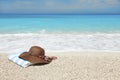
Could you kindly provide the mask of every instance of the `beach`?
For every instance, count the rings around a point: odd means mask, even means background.
[[[0,80],[120,80],[120,0],[94,0],[90,1],[86,0],[0,0],[0,62]],[[19,60],[16,56],[24,52],[28,52],[35,59],[29,58],[27,55],[25,60],[29,59],[32,63],[36,60],[39,60],[35,56],[43,58],[48,59],[37,55],[40,54],[44,54],[44,51],[47,56],[57,56],[58,59],[54,60],[49,64],[43,65],[31,65],[31,63],[23,60]],[[31,50],[31,46],[41,46],[40,50],[35,49],[35,52]],[[30,65],[32,66],[26,68],[22,68]],[[11,62],[14,61],[20,65]],[[16,54],[12,56],[8,54]],[[9,60],[7,59],[9,55]]]
[[[55,60],[49,64],[40,66],[41,65],[34,66],[30,66],[26,68],[23,68],[17,65],[12,62],[11,62],[7,59],[7,55],[9,54],[0,54],[0,79],[3,80],[119,80],[120,78],[120,52],[110,52],[94,51],[78,52],[74,52],[70,51],[72,52],[56,52],[50,53],[52,52],[48,52],[45,54],[50,56],[53,55],[59,57],[57,58],[59,59]]]

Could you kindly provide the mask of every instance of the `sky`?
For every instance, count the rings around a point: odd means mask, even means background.
[[[21,14],[120,14],[120,0],[0,0],[0,14],[8,13]]]

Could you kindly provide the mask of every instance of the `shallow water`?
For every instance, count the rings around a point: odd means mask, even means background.
[[[0,52],[8,53],[12,53],[24,51],[28,50],[31,46],[35,45],[42,46],[47,51],[84,51],[89,50],[108,51],[120,51],[120,15],[51,15],[53,16],[48,15],[46,16],[34,15],[26,16],[18,15],[13,17],[9,16],[0,16],[1,17],[0,20]]]

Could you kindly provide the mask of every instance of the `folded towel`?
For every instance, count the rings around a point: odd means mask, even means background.
[[[20,58],[19,57],[20,53],[16,53],[18,54],[12,54],[8,55],[8,59],[13,62],[24,68],[30,66],[32,63],[29,62]]]

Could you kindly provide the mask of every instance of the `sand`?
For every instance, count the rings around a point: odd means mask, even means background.
[[[48,55],[52,55],[53,54],[58,57],[58,59],[54,61],[47,65],[37,66],[31,66],[27,68],[23,68],[11,62],[7,59],[7,54],[0,54],[0,80],[120,80],[120,53],[118,52],[65,52],[59,53],[55,52],[57,53],[48,53]]]

